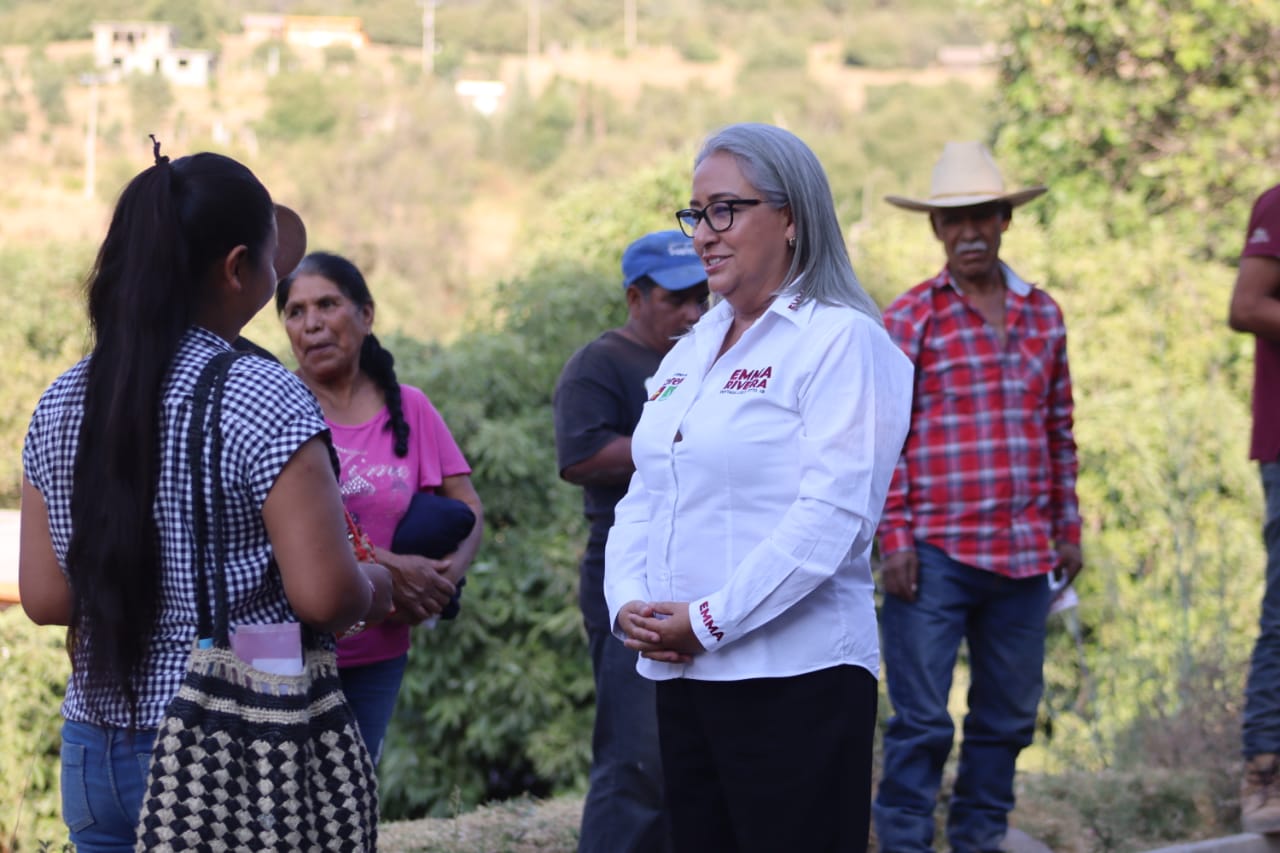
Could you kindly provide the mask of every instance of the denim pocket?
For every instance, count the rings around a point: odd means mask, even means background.
[[[61,787],[63,819],[70,831],[79,832],[93,825],[95,821],[89,803],[86,779],[85,763],[86,747],[80,744],[68,743],[64,740],[61,749]]]

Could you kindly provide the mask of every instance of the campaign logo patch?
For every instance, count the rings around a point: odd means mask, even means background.
[[[677,373],[663,381],[657,390],[649,398],[650,401],[659,401],[671,395],[674,391],[686,378],[686,374],[682,373]]]
[[[764,393],[772,376],[772,365],[761,368],[750,369],[744,368],[735,369],[721,390],[722,394]]]

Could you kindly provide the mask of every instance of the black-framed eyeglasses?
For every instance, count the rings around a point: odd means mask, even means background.
[[[713,202],[700,210],[691,208],[678,211],[674,214],[685,236],[693,237],[699,221],[705,221],[713,232],[724,232],[733,226],[735,206],[754,206],[762,203],[763,199],[726,199]]]

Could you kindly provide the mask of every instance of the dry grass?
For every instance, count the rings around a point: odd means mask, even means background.
[[[1154,768],[1140,772],[1076,772],[1059,775],[1018,774],[1018,808],[1010,815],[1010,823],[1058,853],[1137,853],[1171,844],[1229,835],[1238,831],[1238,809],[1234,793],[1235,774],[1228,777],[1216,771],[1224,768],[1200,768],[1178,771]],[[485,807],[451,818],[388,823],[381,826],[379,849],[385,853],[574,853],[582,807],[582,799],[566,797],[543,801],[516,800]],[[938,840],[944,839],[944,809],[939,808]],[[953,780],[946,778],[943,789],[948,791]],[[1237,772],[1239,763],[1226,762]],[[877,850],[873,836],[869,851]]]
[[[582,803],[581,798],[559,798],[543,801],[520,799],[488,806],[452,818],[419,820],[385,824],[379,827],[379,850],[383,853],[513,853],[571,853],[576,850]]]

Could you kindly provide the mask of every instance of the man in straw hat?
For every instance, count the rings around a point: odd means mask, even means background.
[[[1247,832],[1280,833],[1280,184],[1259,195],[1254,203],[1230,305],[1230,328],[1255,335],[1255,352],[1252,435],[1250,457],[1259,462],[1264,491],[1264,520],[1263,535],[1267,559],[1260,628],[1253,652],[1246,689],[1243,731],[1243,756],[1246,762],[1241,788],[1242,825]]]
[[[934,170],[928,199],[888,197],[898,207],[928,213],[932,230],[946,253],[946,267],[895,300],[883,314],[887,330],[916,366],[912,423],[878,529],[884,597],[881,619],[886,676],[894,712],[884,738],[884,768],[874,810],[879,848],[900,853],[932,850],[935,801],[955,730],[946,704],[961,639],[969,646],[970,686],[959,765],[947,825],[948,841],[956,853],[1011,849],[1006,817],[1014,805],[1013,780],[1018,753],[1031,743],[1041,691],[1046,617],[1053,595],[1072,581],[1082,566],[1076,484],[1077,463],[1064,320],[1056,302],[1000,261],[999,249],[1014,208],[1046,192],[1041,186],[1009,192],[987,147],[977,142],[948,143]]]

